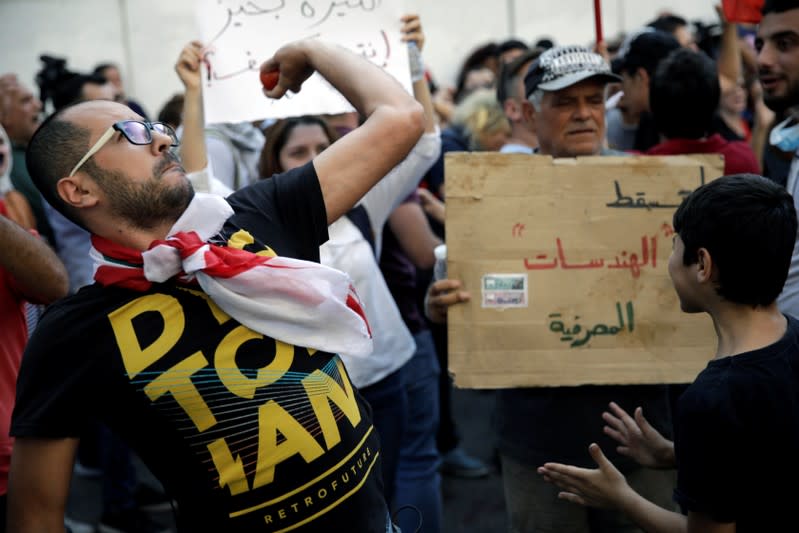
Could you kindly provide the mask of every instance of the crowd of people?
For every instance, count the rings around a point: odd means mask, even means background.
[[[354,106],[354,113],[241,123],[205,124],[202,89],[203,42],[188,42],[173,63],[185,91],[166,98],[155,122],[125,93],[119,66],[101,62],[90,74],[69,70],[65,59],[42,55],[38,98],[11,72],[0,79],[0,383],[0,532],[55,532],[77,526],[65,513],[72,475],[102,477],[102,513],[98,532],[167,532],[146,510],[170,509],[179,531],[276,531],[443,532],[442,474],[464,478],[486,477],[492,468],[464,451],[453,415],[446,328],[448,309],[472,299],[462,280],[434,277],[435,249],[445,242],[446,152],[482,151],[553,156],[721,154],[726,175],[692,191],[674,213],[675,245],[667,267],[683,311],[712,316],[719,349],[691,386],[641,385],[518,388],[498,390],[492,425],[511,532],[724,531],[791,531],[794,491],[780,482],[799,474],[799,297],[796,201],[799,190],[799,1],[765,0],[759,25],[729,21],[720,6],[714,29],[665,12],[636,32],[589,46],[514,39],[481,45],[465,58],[452,88],[439,85],[424,64],[425,36],[419,16],[406,14],[398,23],[408,48],[413,94],[366,59],[318,39],[287,43],[260,67],[280,74],[275,87],[264,89],[265,98],[280,99],[317,71]],[[163,485],[157,491],[138,480],[137,456]]]

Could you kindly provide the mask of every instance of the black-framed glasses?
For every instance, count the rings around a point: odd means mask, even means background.
[[[179,140],[173,128],[167,124],[160,122],[153,122],[134,120],[123,120],[115,123],[107,129],[98,140],[81,159],[71,171],[69,177],[73,176],[88,159],[102,148],[113,136],[116,131],[120,132],[131,144],[138,145],[146,145],[152,143],[153,139],[152,135],[152,131],[169,136],[171,140],[171,146],[175,147],[179,146]]]

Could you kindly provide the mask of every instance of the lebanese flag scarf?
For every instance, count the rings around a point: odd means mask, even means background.
[[[198,283],[205,293],[225,312],[242,324],[257,332],[285,343],[333,353],[342,353],[354,356],[368,356],[372,349],[371,332],[359,299],[348,275],[335,269],[313,262],[282,257],[263,257],[248,251],[212,244],[206,242],[219,233],[225,222],[235,212],[221,196],[196,193],[186,210],[169,232],[166,240],[155,240],[145,252],[123,247],[105,238],[93,235],[91,254],[95,268],[94,280],[105,286],[118,286],[145,292],[155,283],[164,282],[174,277],[181,283]]]

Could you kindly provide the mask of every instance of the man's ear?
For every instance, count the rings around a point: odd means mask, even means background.
[[[77,209],[96,206],[99,198],[97,194],[98,190],[97,184],[92,180],[85,177],[81,174],[63,178],[58,181],[56,189],[59,196],[67,205]]]
[[[522,111],[516,101],[512,98],[507,98],[503,103],[503,111],[507,118],[512,122],[520,120],[522,117]]]
[[[699,248],[697,253],[698,259],[696,267],[696,278],[698,283],[705,283],[714,280],[714,274],[713,269],[714,265],[713,260],[709,252],[706,248]]]
[[[639,77],[644,85],[644,86],[649,87],[650,83],[650,78],[649,74],[645,68],[641,67],[639,67],[636,72],[637,77]]]
[[[531,123],[535,124],[536,113],[535,109],[533,105],[528,99],[522,102],[521,110],[524,120]]]

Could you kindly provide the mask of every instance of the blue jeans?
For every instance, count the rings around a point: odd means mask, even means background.
[[[395,483],[400,454],[400,443],[402,434],[405,430],[408,416],[408,408],[402,376],[401,368],[374,384],[360,389],[360,393],[367,401],[372,409],[372,422],[380,439],[383,484],[386,502],[391,502],[394,493]]]
[[[413,506],[422,514],[422,533],[438,533],[441,529],[442,514],[441,485],[438,469],[440,461],[436,440],[439,419],[438,396],[438,377],[440,372],[432,337],[428,329],[414,335],[417,348],[415,354],[401,369],[408,402],[408,423],[401,442],[399,464],[393,508],[398,509],[407,505]],[[418,514],[409,510],[404,510],[396,516],[398,524],[403,531],[416,532],[419,520]]]

